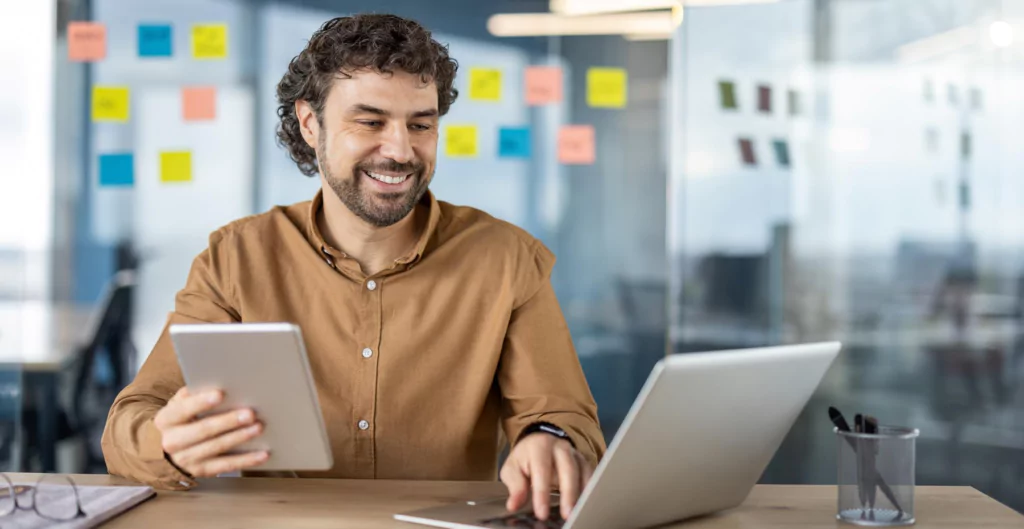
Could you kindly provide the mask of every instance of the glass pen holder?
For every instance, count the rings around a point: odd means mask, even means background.
[[[837,518],[841,521],[857,525],[878,527],[911,525],[915,523],[914,506],[915,476],[917,429],[892,426],[879,426],[878,433],[871,434],[834,430],[836,435],[838,474],[838,511]]]

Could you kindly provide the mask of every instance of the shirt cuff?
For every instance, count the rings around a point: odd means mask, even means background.
[[[171,462],[163,450],[161,433],[156,427],[152,418],[143,425],[139,434],[139,438],[144,451],[143,458],[147,463],[154,475],[156,484],[164,488],[172,490],[187,490],[196,486],[198,482]]]

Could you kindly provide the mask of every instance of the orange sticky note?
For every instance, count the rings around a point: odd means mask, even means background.
[[[551,66],[532,66],[525,69],[525,87],[526,101],[528,105],[541,105],[560,102],[563,97],[563,75],[561,67]]]
[[[558,155],[560,163],[589,165],[594,163],[596,156],[594,127],[589,125],[570,125],[560,128],[558,139]]]
[[[77,62],[89,62],[103,60],[106,56],[106,29],[105,24],[89,22],[70,22],[67,27],[68,55],[69,60]]]
[[[182,94],[183,116],[185,121],[196,121],[211,120],[215,119],[216,113],[216,87],[190,87],[182,89]]]

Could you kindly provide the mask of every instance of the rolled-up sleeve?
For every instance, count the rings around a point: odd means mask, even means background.
[[[516,441],[525,427],[535,422],[548,422],[566,431],[579,452],[595,466],[603,455],[606,448],[597,417],[597,407],[586,380],[571,338],[569,330],[550,281],[554,258],[550,251],[538,242],[534,242],[518,266],[515,279],[520,288],[520,298],[511,315],[499,365],[498,380],[502,396],[503,425],[509,440]]]
[[[194,260],[186,285],[176,296],[175,311],[171,313],[161,335],[149,356],[132,383],[117,396],[109,412],[101,444],[108,472],[160,488],[181,490],[193,487],[196,483],[167,460],[162,447],[162,438],[154,423],[154,416],[184,384],[182,375],[168,330],[172,323],[223,323],[239,321],[239,316],[232,306],[230,293],[226,287],[228,263],[217,244],[219,237],[213,236],[211,246]]]

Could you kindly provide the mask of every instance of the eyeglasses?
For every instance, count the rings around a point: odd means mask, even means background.
[[[0,472],[0,517],[13,515],[20,510],[33,511],[39,516],[50,521],[63,522],[86,516],[82,508],[77,486],[70,477],[59,475],[44,475],[33,485],[15,485],[6,474]]]

